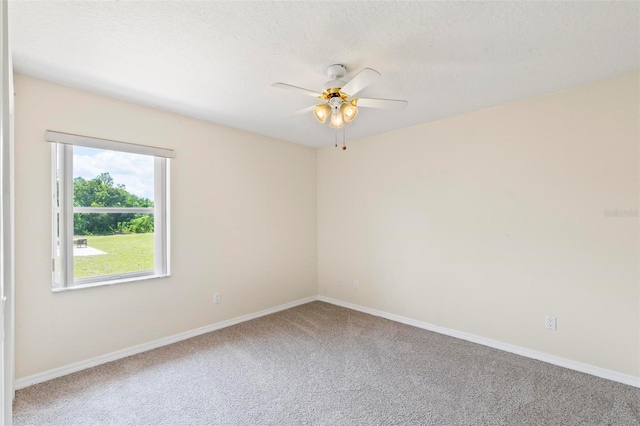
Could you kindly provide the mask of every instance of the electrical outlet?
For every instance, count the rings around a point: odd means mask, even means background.
[[[220,293],[214,293],[214,304],[217,304],[221,303],[221,297]]]
[[[359,282],[358,280],[354,280],[354,284],[353,282],[354,289],[358,289],[359,287]]]
[[[545,316],[545,328],[551,330],[556,330],[556,317],[552,316]]]

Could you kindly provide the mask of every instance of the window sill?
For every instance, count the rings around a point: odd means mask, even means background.
[[[133,282],[150,280],[169,277],[172,275],[170,274],[165,274],[163,275],[148,275],[115,280],[103,281],[91,283],[84,284],[68,287],[53,288],[51,292],[57,293],[97,287],[109,286],[114,285],[128,283]]]

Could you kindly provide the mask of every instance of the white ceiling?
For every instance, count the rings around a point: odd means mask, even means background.
[[[25,74],[301,144],[318,147],[333,144],[335,131],[315,121],[311,113],[285,118],[281,117],[315,103],[311,97],[270,87],[272,82],[283,82],[319,91],[326,80],[326,66],[339,62],[349,69],[346,81],[365,66],[382,72],[382,78],[358,94],[363,97],[407,99],[410,105],[403,111],[386,111],[361,108],[358,118],[345,129],[349,140],[555,91],[640,69],[640,2],[235,2],[11,1],[10,6],[10,29],[15,71]]]

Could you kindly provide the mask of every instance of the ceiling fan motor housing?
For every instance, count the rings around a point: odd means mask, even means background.
[[[347,70],[345,66],[340,64],[330,65],[327,69],[327,75],[331,80],[324,83],[323,88],[325,91],[329,89],[336,88],[341,88],[347,83],[341,79],[345,77]]]
[[[339,80],[343,78],[346,74],[347,70],[345,66],[340,64],[333,64],[335,65],[330,65],[327,69],[327,73],[328,77],[332,80]]]

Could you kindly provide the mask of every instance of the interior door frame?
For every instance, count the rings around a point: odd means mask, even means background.
[[[0,312],[3,327],[0,331],[2,342],[0,370],[1,379],[0,394],[0,418],[4,425],[12,425],[12,403],[15,395],[14,382],[14,305],[14,201],[13,122],[14,100],[13,72],[9,38],[8,1],[0,1],[0,21],[1,69],[0,73],[2,98],[0,106],[0,160],[1,164],[0,183]]]

